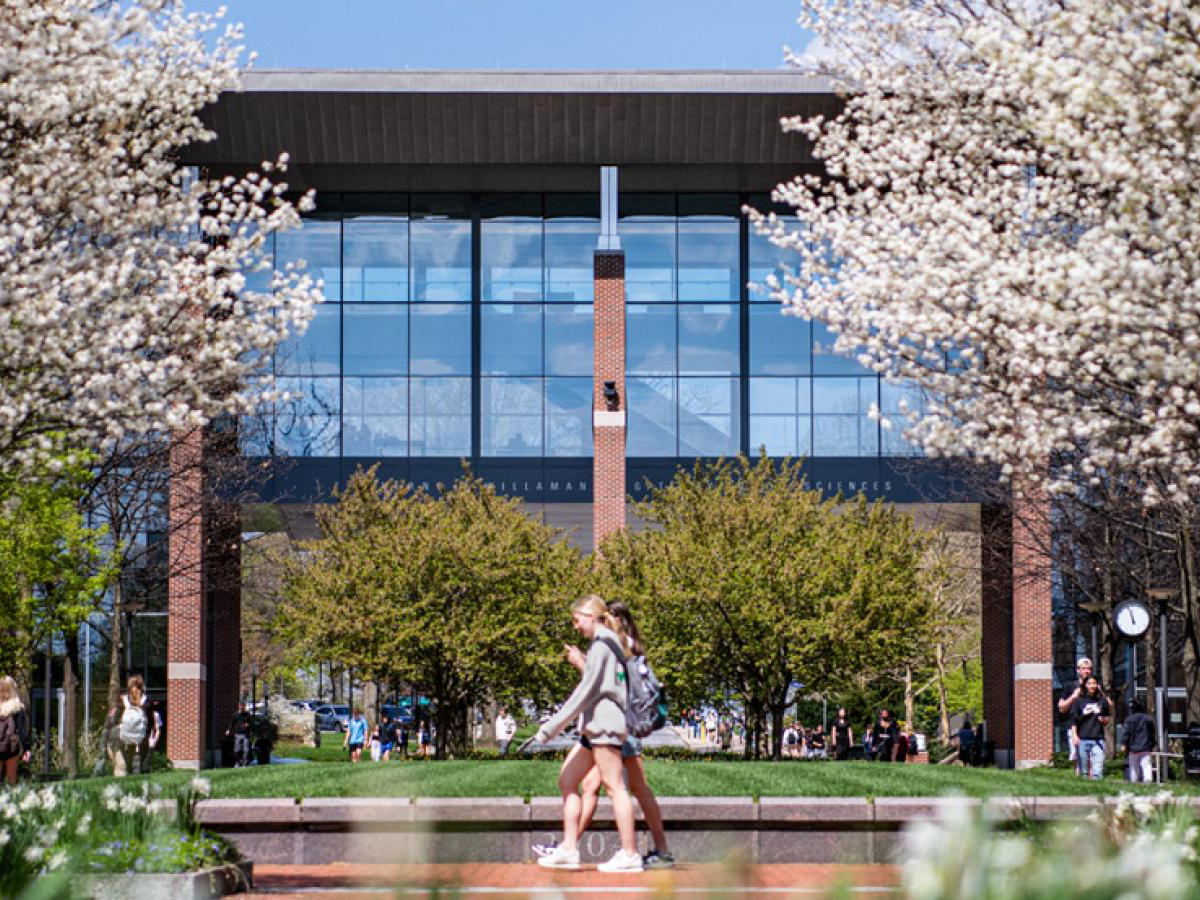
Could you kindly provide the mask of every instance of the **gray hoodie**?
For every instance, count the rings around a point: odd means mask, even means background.
[[[580,731],[594,743],[602,745],[619,745],[626,737],[626,716],[625,712],[627,689],[624,664],[603,640],[607,639],[620,646],[620,639],[613,631],[602,625],[597,625],[592,643],[587,653],[585,667],[578,685],[556,714],[539,728],[538,739],[541,744],[560,733],[578,716],[582,716]]]

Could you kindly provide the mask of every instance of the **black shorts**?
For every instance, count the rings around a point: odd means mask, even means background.
[[[363,743],[349,743],[347,748],[350,753],[361,751],[363,747]]]

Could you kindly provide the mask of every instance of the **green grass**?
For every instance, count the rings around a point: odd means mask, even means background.
[[[913,764],[893,765],[857,762],[771,762],[647,760],[646,767],[651,785],[660,796],[868,796],[934,796],[954,791],[977,797],[1001,795],[1032,796],[1114,795],[1123,791],[1154,792],[1157,787],[1129,785],[1115,776],[1099,782],[1084,782],[1069,771],[1050,769],[1013,771]],[[436,797],[491,796],[556,796],[559,762],[525,759],[444,761],[420,760],[349,764],[338,744],[327,742],[318,750],[307,749],[318,761],[307,764],[207,771],[215,797],[343,797],[366,796]],[[147,776],[167,786],[187,780],[192,772],[174,771]],[[1174,782],[1171,790],[1192,794],[1200,792],[1191,782]],[[87,779],[76,784],[96,788],[112,779]],[[280,755],[300,755],[295,746],[281,746]]]

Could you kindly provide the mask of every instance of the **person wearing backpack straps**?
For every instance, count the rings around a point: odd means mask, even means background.
[[[631,733],[622,745],[621,754],[629,789],[637,799],[653,841],[651,849],[643,858],[644,868],[665,868],[674,866],[675,860],[670,851],[660,808],[647,780],[643,763],[641,738]],[[621,624],[628,639],[631,653],[627,661],[627,667],[637,666],[646,676],[653,677],[647,662],[644,643],[629,608],[621,600],[608,604],[610,614]],[[579,830],[581,834],[587,829],[597,806],[601,781],[599,770],[594,766],[583,782]],[[568,649],[568,660],[582,671],[586,659],[576,646]]]
[[[29,758],[30,737],[29,730],[29,718],[18,693],[15,681],[9,676],[5,676],[0,679],[0,768],[2,768],[4,780],[11,786],[15,786],[17,782],[19,764],[23,761],[27,762]]]
[[[128,677],[127,692],[121,696],[122,707],[116,730],[120,746],[114,757],[114,775],[141,774],[144,760],[148,769],[149,740],[151,736],[152,726],[146,707],[144,680],[141,675],[134,674]]]
[[[578,869],[581,865],[578,845],[581,805],[578,788],[594,764],[611,799],[621,847],[611,859],[597,866],[601,872],[639,872],[643,870],[642,857],[637,851],[631,798],[624,782],[621,747],[627,735],[626,706],[627,699],[625,663],[629,647],[622,626],[610,613],[603,599],[593,594],[578,599],[573,610],[573,625],[582,636],[591,640],[579,684],[554,716],[540,726],[534,740],[543,745],[579,717],[581,741],[571,750],[563,764],[558,781],[563,803],[563,842],[537,860],[539,865],[550,868]]]

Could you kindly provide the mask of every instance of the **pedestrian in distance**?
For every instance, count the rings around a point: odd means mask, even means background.
[[[828,759],[827,740],[823,724],[818,723],[812,730],[809,735],[807,743],[807,759]]]
[[[603,599],[593,594],[580,598],[573,607],[573,626],[590,643],[579,684],[554,716],[538,728],[534,741],[543,745],[579,718],[580,741],[564,761],[558,781],[562,800],[564,840],[549,853],[538,860],[539,865],[549,868],[577,869],[581,865],[578,844],[582,807],[578,789],[594,765],[599,769],[601,781],[611,800],[620,840],[620,849],[597,869],[604,872],[641,872],[644,867],[641,855],[637,852],[631,798],[625,784],[621,748],[627,736],[626,708],[627,688],[625,665],[632,649],[621,624],[609,611]]]
[[[129,774],[141,774],[149,769],[150,744],[157,744],[157,732],[162,720],[147,706],[144,680],[141,675],[133,674],[127,680],[127,689],[120,699],[122,705],[116,718],[116,727],[109,729],[110,739],[110,749],[113,765],[113,775],[119,777]]]
[[[420,755],[424,758],[429,757],[434,755],[434,739],[431,724],[426,722],[422,721],[418,733],[418,742]]]
[[[1105,727],[1111,720],[1111,703],[1103,693],[1096,678],[1089,675],[1085,682],[1084,693],[1075,700],[1071,708],[1072,721],[1078,743],[1078,750],[1082,763],[1084,777],[1096,780],[1103,778],[1106,747],[1104,733]]]
[[[516,721],[508,712],[506,708],[501,707],[494,724],[496,738],[500,757],[506,756],[517,729]]]
[[[388,713],[383,713],[381,719],[379,727],[380,751],[380,760],[385,762],[390,761],[391,755],[396,739],[396,724]]]
[[[1132,782],[1151,782],[1154,776],[1152,755],[1157,746],[1157,739],[1154,722],[1146,712],[1144,702],[1135,698],[1130,705],[1130,714],[1125,720],[1123,732],[1123,742],[1127,755],[1127,779]]]
[[[30,753],[30,732],[29,717],[20,696],[14,679],[9,676],[3,676],[0,680],[0,769],[2,769],[4,781],[11,786],[16,786],[18,779],[18,771],[20,763],[29,761]]]
[[[1072,691],[1065,694],[1057,701],[1057,708],[1059,713],[1069,717],[1074,703],[1083,695],[1085,682],[1093,673],[1093,664],[1091,659],[1087,657],[1080,657],[1077,662],[1077,672],[1078,680]],[[1075,728],[1071,722],[1068,728],[1069,760],[1075,762],[1075,767],[1078,774],[1084,774],[1083,760],[1079,754]]]
[[[346,728],[343,744],[344,749],[348,750],[351,762],[358,763],[361,759],[362,750],[367,738],[367,724],[359,707],[354,707]]]
[[[881,708],[872,732],[872,748],[875,755],[875,760],[881,762],[891,762],[893,755],[898,729],[887,708]]]
[[[800,735],[795,724],[789,722],[783,733],[783,755],[787,757],[799,758],[800,754]]]
[[[244,767],[249,765],[250,757],[250,740],[252,717],[248,711],[245,703],[241,701],[226,731],[226,735],[232,737],[234,744],[234,767]]]
[[[840,706],[832,726],[833,747],[835,758],[839,760],[848,760],[850,756],[850,749],[854,744],[853,729],[845,708]]]
[[[956,736],[958,751],[958,761],[964,766],[971,765],[975,742],[975,733],[968,718],[964,719],[963,723]]]

